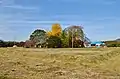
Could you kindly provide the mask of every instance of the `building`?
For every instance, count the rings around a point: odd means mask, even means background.
[[[91,47],[101,47],[105,46],[105,43],[101,41],[97,41],[95,42],[91,42]]]

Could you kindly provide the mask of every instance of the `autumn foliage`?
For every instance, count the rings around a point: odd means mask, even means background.
[[[60,36],[62,31],[62,29],[60,25],[61,24],[56,24],[58,23],[52,25],[52,27],[51,32],[50,30],[47,34],[49,35],[47,36]]]
[[[17,42],[19,43],[11,42],[5,42],[1,40],[0,43],[0,47],[6,47],[13,46],[14,44],[18,46],[19,47],[24,47],[28,48],[35,47],[41,47],[56,48],[68,48],[73,47],[75,48],[84,47],[84,45],[87,40],[85,40],[86,38],[84,37],[86,37],[84,33],[83,28],[80,26],[70,26],[64,29],[62,29],[60,24],[56,23],[54,24],[53,24],[50,31],[46,32],[46,31],[41,29],[37,29],[31,33],[29,39],[24,42]]]

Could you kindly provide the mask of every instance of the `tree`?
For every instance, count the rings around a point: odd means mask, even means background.
[[[78,46],[84,47],[83,44],[84,38],[85,36],[83,30],[81,26],[71,26],[64,29],[64,31],[66,33],[64,33],[66,37],[69,37],[69,46],[72,47],[80,47]],[[77,45],[76,46],[76,44],[77,44]]]
[[[56,24],[58,23],[52,25],[52,30],[47,33],[49,37],[50,36],[60,36],[62,31],[62,29],[60,25],[61,24]]]
[[[2,40],[0,40],[0,47],[4,47],[4,41]]]
[[[17,45],[19,47],[24,47],[25,43],[26,42],[20,41],[22,42],[17,42],[16,46]]]
[[[48,48],[60,48],[62,43],[61,39],[59,37],[55,36],[50,36],[48,40],[47,38],[47,44]]]
[[[60,37],[61,35],[62,29],[60,25],[61,24],[56,24],[58,23],[54,24],[53,23],[51,31],[47,32],[47,37],[48,35],[47,40],[47,46],[50,48],[57,48],[61,47],[62,42]]]
[[[52,32],[53,36],[60,36],[61,32],[62,32],[62,28],[61,28],[60,24],[53,24],[52,27]]]
[[[38,29],[34,31],[30,36],[30,40],[34,42],[36,46],[37,45],[42,44],[46,42],[46,32],[44,30]]]
[[[118,40],[113,40],[111,41],[103,41],[103,44],[104,42],[106,46],[109,47],[120,47],[120,41]]]
[[[64,29],[61,34],[62,47],[64,48],[68,48],[69,46],[69,36],[66,36],[65,31],[64,33]]]
[[[36,46],[35,45],[35,43],[34,42],[30,40],[26,40],[25,45],[24,43],[24,47],[29,48]]]
[[[15,43],[16,45],[16,42],[12,41],[7,41],[6,43],[7,47],[13,47]]]
[[[52,36],[52,32],[50,31],[48,32],[47,33],[48,38],[49,37]]]

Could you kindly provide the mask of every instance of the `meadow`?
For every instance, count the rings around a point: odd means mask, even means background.
[[[0,79],[120,79],[120,48],[73,48],[75,49],[69,48],[49,49],[45,49],[21,48],[0,48]]]

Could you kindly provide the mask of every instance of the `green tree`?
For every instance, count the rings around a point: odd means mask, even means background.
[[[4,41],[2,40],[0,40],[0,47],[4,47]]]
[[[48,40],[47,38],[47,44],[48,48],[60,48],[62,43],[61,38],[56,36],[50,36]]]
[[[67,38],[68,36],[69,41],[68,39],[69,43],[69,47],[73,47],[71,46],[76,47],[80,47],[78,46],[84,47],[83,43],[85,35],[84,36],[84,32],[81,26],[71,26],[64,29],[64,31],[66,33],[64,33]]]
[[[69,36],[66,35],[64,31],[64,29],[61,34],[62,47],[64,48],[68,48],[69,46]]]
[[[36,46],[37,45],[41,45],[45,43],[46,41],[46,36],[47,38],[46,33],[44,30],[38,29],[34,31],[30,36],[30,40],[34,42]]]

